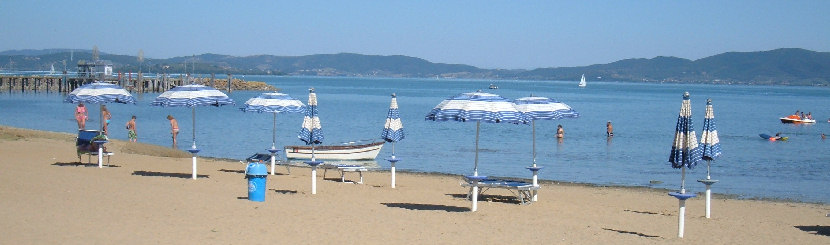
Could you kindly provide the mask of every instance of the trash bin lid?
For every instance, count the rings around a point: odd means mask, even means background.
[[[257,162],[251,162],[253,163],[249,163],[246,169],[246,175],[267,175],[267,169],[265,164],[255,163]]]

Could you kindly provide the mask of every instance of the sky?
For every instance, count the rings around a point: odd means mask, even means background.
[[[95,45],[102,52],[137,56],[141,49],[146,58],[166,58],[210,53],[240,56],[260,55],[295,56],[318,54],[353,53],[372,55],[407,55],[438,63],[465,64],[481,68],[524,69],[583,66],[608,63],[624,59],[672,56],[694,60],[726,52],[748,52],[787,48],[801,48],[822,52],[830,51],[830,1],[821,0],[769,1],[707,1],[617,1],[488,1],[280,1],[217,1],[211,0],[195,1],[134,1],[2,0],[0,4],[0,50],[64,48],[91,49]]]

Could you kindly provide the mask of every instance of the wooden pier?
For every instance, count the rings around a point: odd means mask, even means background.
[[[238,79],[234,79],[232,75],[228,74],[228,79],[216,79],[214,74],[208,78],[196,77],[172,77],[165,75],[158,77],[144,77],[139,73],[137,77],[125,76],[123,75],[106,79],[96,79],[85,77],[68,76],[63,74],[47,75],[0,75],[0,93],[4,92],[13,93],[19,92],[23,93],[28,92],[53,92],[68,93],[76,88],[94,81],[103,81],[120,85],[132,93],[143,93],[147,92],[158,93],[166,91],[174,87],[186,84],[199,84],[213,87],[219,90],[230,92],[234,90],[251,90],[278,91],[278,89],[263,82],[245,81]],[[227,81],[231,80],[230,87]]]

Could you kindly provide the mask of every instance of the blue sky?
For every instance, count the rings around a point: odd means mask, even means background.
[[[729,51],[759,51],[780,48],[801,48],[824,52],[830,51],[830,1],[493,1],[142,1],[37,1],[5,0],[0,3],[0,50],[60,48],[91,49],[95,44],[102,52],[135,55],[142,49],[147,58],[164,58],[209,53],[243,56],[263,54],[290,56],[347,52],[378,55],[406,55],[441,63],[467,64],[483,68],[528,69],[543,67],[565,67],[607,63],[628,58],[652,58],[656,56],[674,56],[693,60]]]

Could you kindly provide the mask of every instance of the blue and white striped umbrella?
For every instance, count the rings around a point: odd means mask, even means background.
[[[535,120],[557,120],[565,118],[578,118],[580,114],[566,104],[546,97],[535,97],[531,95],[530,97],[525,97],[514,100],[513,103],[516,104],[516,108],[523,113],[526,118],[532,122],[533,160],[532,167],[536,167],[536,155],[535,132]]]
[[[70,103],[85,103],[92,104],[115,103],[123,103],[125,104],[130,103],[135,104],[135,99],[128,91],[117,85],[98,81],[93,83],[87,84],[74,89],[63,102]],[[103,110],[99,112],[101,120],[101,132],[103,132],[104,123],[103,116]]]
[[[703,129],[701,137],[700,146],[702,149],[702,158],[705,160],[714,160],[719,157],[722,153],[717,130],[714,118],[713,107],[710,99],[708,99],[705,113],[705,117],[703,123]]]
[[[400,118],[396,96],[393,92],[392,96],[390,106],[385,123],[384,128],[381,134],[381,138],[388,142],[397,142],[405,138],[403,126]],[[393,148],[393,156],[394,154],[394,146]]]
[[[324,138],[319,117],[318,116],[317,97],[315,93],[313,87],[309,91],[309,97],[304,119],[303,121],[302,128],[298,136],[298,138],[304,142],[308,145],[312,145],[312,151],[314,144],[320,144]],[[312,154],[312,158],[314,158],[313,153]]]
[[[112,103],[135,103],[135,99],[133,97],[128,91],[117,85],[103,82],[94,82],[77,88],[70,93],[64,101],[68,103],[87,103],[91,104]]]
[[[492,123],[519,123],[524,124],[528,122],[523,115],[510,100],[495,94],[486,93],[480,92],[462,93],[449,98],[443,101],[434,108],[425,116],[425,120],[436,121],[457,121],[461,122],[476,121],[476,146],[475,155],[474,176],[478,176],[477,168],[478,162],[478,148],[480,125],[481,122]]]
[[[196,121],[195,114],[195,106],[219,106],[233,104],[235,102],[224,93],[209,86],[191,84],[189,85],[178,86],[163,93],[154,99],[154,101],[150,104],[154,106],[171,107],[191,107],[193,120],[193,144],[192,149],[196,149],[195,130],[195,125]]]
[[[245,102],[245,107],[240,108],[244,112],[274,113],[273,121],[274,125],[272,132],[273,136],[272,143],[272,149],[276,149],[275,144],[276,116],[279,113],[306,113],[306,106],[300,101],[286,94],[274,92],[275,93],[263,93],[256,97],[250,99]]]
[[[688,92],[684,92],[683,99],[677,122],[676,129],[669,160],[672,164],[672,168],[681,168],[685,167],[691,169],[698,164],[701,159],[701,148],[699,148],[697,138],[693,128],[693,122],[691,116],[691,112],[690,97]],[[685,193],[685,169],[683,169],[682,174],[681,193]]]
[[[708,99],[705,113],[705,117],[703,123],[703,127],[701,135],[701,140],[699,146],[702,150],[702,159],[707,161],[707,179],[710,179],[709,171],[710,167],[710,162],[715,159],[719,157],[722,153],[717,130],[714,118],[713,105],[712,107],[711,99]]]

